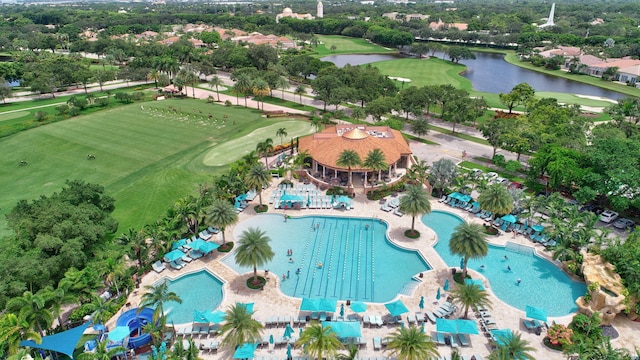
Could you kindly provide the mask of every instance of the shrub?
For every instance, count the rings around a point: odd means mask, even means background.
[[[228,107],[232,106],[232,105],[231,101],[227,100],[224,102],[224,105]]]
[[[39,122],[43,122],[47,120],[48,116],[49,115],[45,112],[41,111],[37,111],[34,115],[35,120]]]
[[[349,195],[348,191],[345,189],[341,187],[331,187],[333,188],[329,188],[326,192],[327,195],[333,195],[338,196]]]
[[[143,92],[137,91],[133,93],[133,99],[137,101],[143,100],[145,96]]]
[[[107,98],[97,98],[95,102],[96,106],[101,107],[107,107],[109,104],[109,99]]]
[[[69,105],[65,104],[63,104],[56,106],[56,108],[55,108],[58,113],[63,116],[67,115],[70,109]]]
[[[547,337],[552,345],[561,345],[563,346],[572,344],[571,338],[573,334],[573,330],[572,330],[561,324],[554,324],[548,329],[547,333]]]
[[[520,172],[521,171],[523,167],[521,163],[519,161],[513,160],[508,160],[505,166],[505,170],[512,173]]]
[[[503,167],[506,165],[506,161],[504,155],[498,154],[496,154],[492,159],[493,162],[496,166]]]
[[[123,103],[132,103],[133,101],[133,97],[131,94],[127,93],[118,93],[114,95],[115,99]]]

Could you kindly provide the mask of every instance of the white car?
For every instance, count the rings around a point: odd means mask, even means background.
[[[484,178],[486,179],[490,182],[495,179],[498,178],[498,174],[494,172],[489,172],[485,174],[484,173]]]
[[[506,185],[510,183],[508,179],[502,177],[498,177],[494,180],[494,184],[495,183]]]
[[[600,221],[604,222],[605,223],[610,223],[616,219],[618,218],[619,214],[613,211],[607,210],[606,210],[600,214]]]
[[[483,171],[479,169],[475,168],[471,170],[471,174],[475,177],[478,177],[483,174]]]

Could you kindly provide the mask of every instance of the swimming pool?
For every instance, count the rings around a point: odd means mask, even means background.
[[[572,280],[561,270],[549,261],[535,255],[531,247],[509,243],[506,247],[490,245],[488,255],[481,259],[468,261],[468,267],[480,273],[488,279],[493,293],[506,303],[521,310],[525,310],[526,304],[546,309],[549,316],[561,316],[576,312],[575,300],[586,293],[586,285]],[[438,236],[438,241],[434,248],[449,267],[459,267],[461,258],[449,252],[449,241],[455,227],[464,220],[453,214],[440,211],[435,211],[422,217],[423,223],[434,230]],[[517,280],[521,278],[522,282],[518,285]]]
[[[192,323],[194,310],[204,311],[216,309],[223,300],[222,281],[206,270],[185,274],[173,280],[166,278],[166,277],[158,281],[168,281],[168,285],[169,291],[175,292],[182,299],[182,303],[170,302],[163,304],[167,318],[167,323],[183,324],[184,323]]]
[[[273,277],[289,274],[289,278],[281,282],[281,290],[287,295],[295,297],[324,298],[343,300],[356,300],[370,302],[388,302],[401,293],[410,294],[418,283],[412,277],[431,268],[417,252],[399,248],[388,241],[386,236],[387,224],[376,219],[321,216],[309,216],[288,219],[285,223],[283,215],[265,214],[251,217],[236,226],[233,238],[238,239],[242,232],[250,227],[258,228],[266,232],[272,240],[270,244],[275,253],[274,259],[263,268],[270,270]],[[239,273],[250,272],[253,268],[237,266],[233,253],[222,261]],[[293,250],[293,255],[287,256],[287,249]],[[298,267],[302,271],[297,274]]]

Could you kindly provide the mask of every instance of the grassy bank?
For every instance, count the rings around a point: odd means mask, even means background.
[[[327,35],[319,35],[318,38],[321,43],[313,50],[317,53],[313,56],[319,57],[323,57],[331,55],[344,54],[355,54],[390,53],[394,53],[395,49],[389,49],[369,42],[363,39],[353,38],[341,36]],[[335,46],[335,50],[331,50],[331,46]]]

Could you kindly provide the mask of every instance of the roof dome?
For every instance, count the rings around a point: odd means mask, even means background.
[[[357,128],[354,129],[346,132],[341,137],[353,140],[359,140],[367,138],[369,136],[364,130]]]
[[[287,7],[285,8],[284,8],[282,13],[285,14],[289,15],[292,14],[292,9]]]

